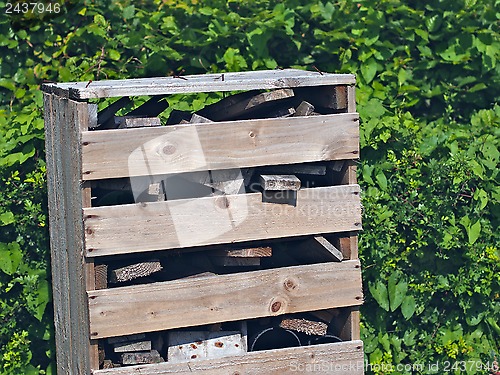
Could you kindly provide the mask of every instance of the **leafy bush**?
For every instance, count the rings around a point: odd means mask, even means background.
[[[357,101],[362,120],[359,181],[364,191],[364,230],[359,238],[366,298],[362,311],[362,331],[368,363],[383,365],[468,361],[491,362],[499,351],[500,287],[498,153],[499,125],[500,55],[498,0],[441,0],[428,4],[409,0],[351,1],[290,0],[278,1],[165,0],[117,1],[67,1],[62,14],[37,18],[0,16],[0,180],[0,322],[0,374],[50,373],[53,349],[49,287],[50,282],[43,138],[42,96],[38,89],[42,80],[77,81],[168,75],[177,72],[196,73],[296,67],[334,72],[350,72],[358,75]],[[467,373],[484,373],[474,362],[470,362]],[[436,372],[431,367],[422,373]]]

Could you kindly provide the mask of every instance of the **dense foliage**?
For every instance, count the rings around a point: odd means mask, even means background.
[[[366,298],[362,311],[362,333],[370,373],[412,373],[411,364],[425,365],[416,372],[443,373],[447,364],[452,373],[485,373],[499,352],[500,332],[500,252],[498,167],[499,163],[500,87],[500,2],[496,0],[443,0],[427,2],[391,0],[342,1],[299,0],[267,1],[177,0],[119,1],[89,0],[66,3],[60,15],[30,16],[0,15],[0,248],[0,374],[52,373],[53,349],[49,285],[50,281],[43,134],[42,94],[37,90],[42,80],[75,81],[169,75],[176,72],[196,73],[292,67],[358,74],[357,102],[362,121],[359,181],[364,191],[364,231],[359,239]]]

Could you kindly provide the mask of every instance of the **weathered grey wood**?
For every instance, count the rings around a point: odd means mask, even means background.
[[[49,208],[49,222],[51,245],[52,271],[55,333],[57,351],[56,351],[58,374],[87,375],[90,371],[90,345],[88,323],[88,305],[85,301],[86,281],[86,266],[83,256],[82,203],[82,191],[80,187],[81,160],[79,141],[80,127],[89,125],[89,110],[86,103],[79,103],[50,95],[44,95],[45,119]]]
[[[292,98],[294,94],[292,89],[279,89],[274,91],[259,93],[254,91],[242,93],[225,98],[217,102],[202,109],[199,113],[215,121],[223,121],[232,120],[240,118],[259,117],[259,113],[268,109],[272,108],[279,103],[283,103],[283,100]],[[275,115],[265,116],[268,117],[280,117]],[[271,112],[276,111],[274,108]]]
[[[142,277],[148,276],[154,273],[162,270],[161,264],[157,259],[152,259],[113,269],[110,265],[110,283],[116,283],[123,282],[131,280]]]
[[[167,187],[169,182],[176,178],[180,178],[207,186],[215,190],[224,194],[241,194],[245,192],[244,178],[242,169],[231,169],[195,172],[172,176],[167,178]]]
[[[262,202],[268,203],[283,204],[290,205],[296,207],[297,205],[297,197],[298,195],[296,190],[286,190],[276,191],[264,190],[262,193]]]
[[[360,312],[358,307],[344,309],[345,322],[340,332],[340,338],[345,339],[356,340],[360,339]],[[344,253],[344,257],[348,259],[358,259],[358,241],[357,232],[350,232],[348,237],[341,237],[340,242],[340,250]],[[351,160],[345,162],[344,170],[340,173],[345,173],[341,183],[349,183],[347,184],[357,183],[356,168],[357,170],[356,164]],[[354,85],[347,86],[347,96],[348,112],[356,112],[356,89]]]
[[[94,375],[129,375],[133,373],[144,375],[166,375],[170,374],[183,375],[192,375],[193,373],[203,375],[239,374],[244,375],[290,375],[310,373],[316,373],[332,375],[364,375],[364,365],[363,342],[357,340],[338,343],[270,350],[250,352],[245,355],[189,362],[173,363],[165,363],[95,371]]]
[[[354,85],[354,84],[347,86],[347,108],[348,112],[355,112],[356,110],[356,94],[355,96],[356,89]]]
[[[146,352],[135,352],[125,353],[121,354],[120,358],[120,362],[124,365],[150,364],[164,362],[164,360],[161,356],[157,350],[153,350]]]
[[[294,114],[294,116],[309,116],[313,114],[315,110],[314,106],[308,102],[306,101],[302,101],[296,109],[296,111]]]
[[[184,279],[202,278],[216,276],[216,274],[212,272],[204,272],[202,273],[196,274],[184,277]]]
[[[341,327],[339,335],[341,339],[346,340],[356,340],[360,339],[360,313],[359,306],[354,306],[356,307],[345,308],[340,315],[342,317],[346,317],[342,325],[342,320],[340,320],[340,327]]]
[[[158,282],[153,284],[122,287],[88,292],[90,309],[90,326],[93,337],[100,338],[191,326],[277,315],[345,306],[354,306],[362,303],[361,273],[358,261],[347,261],[340,263],[325,263],[214,276],[204,278],[184,279],[166,282]],[[324,285],[336,286],[334,292]]]
[[[257,257],[257,258],[264,257],[272,257],[272,249],[269,245],[265,247],[257,247],[238,249],[225,249],[215,250],[210,253],[210,255],[214,256],[244,258],[248,258]]]
[[[350,85],[355,83],[355,76],[351,74],[336,74],[312,72],[293,69],[286,69],[282,70],[274,70],[217,74],[210,74],[185,76],[181,79],[176,77],[164,77],[106,81],[81,82],[59,83],[43,83],[41,89],[46,92],[77,99],[102,98],[106,97],[152,95],[158,95],[182,93],[188,93],[266,89],[273,89],[329,85]]]
[[[167,358],[168,362],[173,363],[192,361],[199,361],[205,359],[211,359],[230,356],[241,355],[245,353],[245,346],[242,336],[240,332],[232,331],[208,332],[210,331],[174,331],[168,333],[168,343]]]
[[[88,106],[89,118],[89,128],[96,128],[98,125],[98,105],[96,104],[90,104],[89,102]]]
[[[277,191],[288,190],[299,190],[301,186],[301,181],[294,175],[269,175],[260,175],[260,183],[263,190]]]
[[[344,186],[324,187],[298,190],[297,207],[262,202],[262,193],[240,194],[234,195],[137,204],[87,208],[84,213],[87,256],[98,256],[207,245],[212,244],[230,243],[322,233],[356,230],[361,229],[361,210],[358,184]]]
[[[322,336],[327,333],[328,325],[325,323],[316,321],[312,321],[307,319],[301,318],[286,318],[281,321],[279,326],[282,328],[304,333],[307,335],[315,335]]]
[[[143,340],[141,341],[125,342],[121,343],[117,343],[113,345],[113,351],[116,353],[137,352],[138,351],[150,351],[152,348],[152,344],[151,340]]]
[[[209,123],[213,122],[212,120],[195,113],[194,113],[191,118],[190,123]]]
[[[124,116],[115,117],[116,128],[124,129],[125,128],[151,127],[161,126],[160,118],[156,117],[138,117],[126,115],[128,116]]]
[[[273,119],[213,123],[208,126],[204,124],[176,125],[163,127],[109,130],[105,132],[86,132],[82,133],[83,155],[83,179],[87,180],[213,170],[239,168],[281,164],[293,164],[307,162],[357,158],[359,154],[359,116],[355,113],[319,116],[279,118]]]

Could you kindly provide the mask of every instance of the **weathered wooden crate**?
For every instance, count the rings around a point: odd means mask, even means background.
[[[357,231],[361,229],[361,207],[354,160],[359,156],[359,117],[355,110],[355,76],[288,70],[283,70],[94,82],[50,84],[44,85],[49,208],[58,374],[180,374],[193,372],[203,374],[277,374],[304,372],[362,374],[363,370],[363,352],[359,334],[359,306],[362,302],[361,272],[357,249]],[[328,323],[342,342],[255,351],[218,358],[199,358],[191,360],[102,369],[102,343],[124,336],[270,317],[291,316],[306,312]],[[137,109],[131,113],[141,115],[112,121],[117,129],[100,130],[96,108],[88,99],[150,95],[154,105],[157,95],[188,93],[264,90],[259,100],[277,99],[283,89],[293,89],[294,97],[304,98],[328,113],[306,116],[311,110],[288,98],[295,108],[278,118],[269,107],[255,119],[235,119],[206,123],[203,117],[179,124],[163,126]],[[94,206],[92,193],[103,184],[117,186],[127,181],[152,188],[181,174],[200,182],[200,173],[223,174],[238,170],[241,181],[251,168],[260,168],[262,192],[241,191],[223,194],[151,201],[136,199],[137,203]],[[219,257],[216,263],[222,266],[236,266],[236,272],[188,277],[111,287],[106,281],[106,266],[115,262],[136,262],[175,253],[178,258],[200,253]],[[244,270],[241,266],[260,265],[259,259],[270,255],[252,249],[276,243],[286,247],[281,256],[286,258],[288,248],[300,262]],[[308,174],[307,169],[324,170],[321,186],[298,186],[305,183],[294,179],[273,181],[273,174],[291,171]],[[254,96],[245,104],[244,111],[256,103]],[[326,241],[327,257],[319,256]],[[273,190],[288,193],[277,198]],[[100,118],[110,117],[104,111],[99,113]],[[272,200],[264,199],[268,191]]]

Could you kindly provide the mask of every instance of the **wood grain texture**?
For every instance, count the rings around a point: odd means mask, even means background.
[[[210,253],[210,255],[214,256],[243,258],[247,258],[258,257],[256,258],[265,257],[272,257],[272,248],[269,246],[265,246],[263,247],[259,247],[236,249],[225,249],[215,250]]]
[[[282,328],[304,333],[307,335],[315,335],[322,336],[326,334],[328,328],[328,324],[322,322],[314,321],[309,320],[301,318],[300,319],[296,318],[288,318],[281,321],[279,326]]]
[[[250,352],[245,355],[178,363],[165,363],[94,371],[94,375],[128,375],[132,374],[143,375],[167,375],[171,374],[182,375],[188,375],[194,373],[202,375],[238,374],[243,375],[288,375],[312,373],[334,375],[364,375],[363,341],[353,341],[329,344]]]
[[[142,277],[148,276],[154,273],[161,271],[162,267],[160,261],[155,259],[148,260],[144,260],[144,261],[123,266],[116,268],[110,266],[110,271],[109,271],[111,283],[116,283],[128,281]]]
[[[200,278],[162,282],[146,285],[123,287],[103,290],[89,291],[90,325],[92,338],[101,338],[199,325],[277,315],[361,304],[363,299],[359,261],[347,261],[340,263],[329,263],[289,267]],[[335,286],[335,292],[325,286]]]
[[[225,169],[251,167],[275,164],[290,164],[308,162],[357,158],[359,154],[359,115],[354,113],[317,116],[248,120],[203,124],[176,125],[164,127],[83,132],[82,137],[83,161],[83,180],[100,179]]]
[[[260,176],[260,184],[263,190],[277,191],[288,190],[292,190],[296,191],[300,189],[301,185],[301,181],[294,175],[275,175],[264,174]]]
[[[96,207],[84,209],[84,216],[87,256],[99,256],[208,245],[313,234],[356,230],[361,228],[361,215],[359,185],[338,186],[304,189],[297,191],[297,206],[275,204],[263,202],[261,193],[256,193],[174,200],[163,202],[142,203],[125,205]]]
[[[80,187],[81,166],[80,143],[80,127],[89,127],[89,112],[86,103],[79,103],[50,95],[44,95],[47,172],[48,177],[49,221],[51,248],[52,281],[54,308],[54,320],[57,351],[56,351],[58,374],[81,375],[90,373],[91,359],[94,366],[98,356],[97,349],[91,356],[88,321],[88,305],[86,301],[86,281],[88,269],[83,256],[83,245],[82,208],[85,198]]]
[[[360,339],[360,314],[359,307],[345,309],[348,311],[344,326],[340,332],[341,338],[348,337],[352,340],[356,340]],[[348,259],[357,259],[359,255],[358,252],[358,241],[357,232],[351,232],[349,237],[348,244],[340,244],[349,250],[340,249],[343,253],[348,253]],[[351,159],[344,164],[349,165],[345,175],[345,183],[350,184],[357,183],[356,168],[356,164]],[[356,89],[354,85],[352,85],[348,87],[347,95],[348,107],[348,112],[356,112]]]
[[[43,84],[41,89],[46,92],[75,99],[104,98],[122,96],[158,95],[182,93],[215,92],[221,92],[243,90],[289,88],[309,86],[334,85],[347,85],[355,83],[355,76],[351,74],[334,74],[313,72],[294,69],[285,69],[281,70],[274,70],[217,74],[191,75],[180,78],[170,77],[145,78],[122,80],[107,80],[90,82],[49,83]]]

